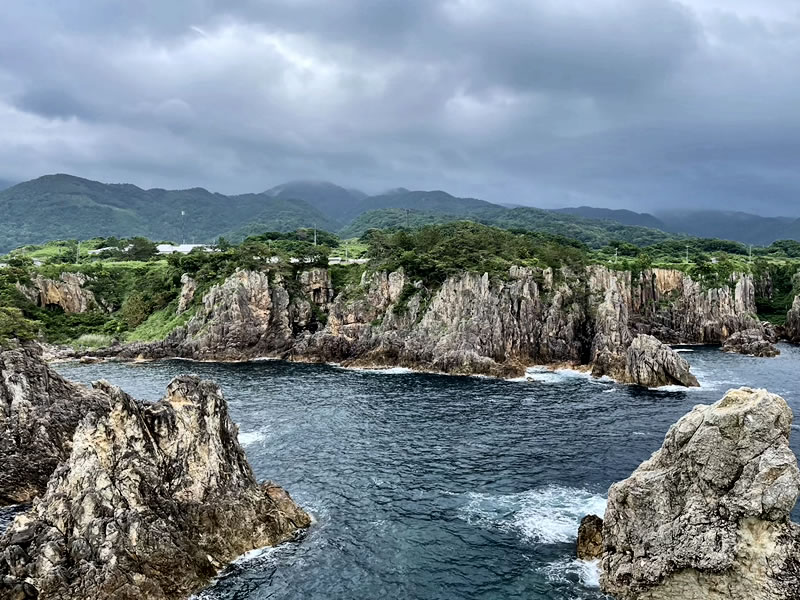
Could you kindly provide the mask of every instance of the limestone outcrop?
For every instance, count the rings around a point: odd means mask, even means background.
[[[691,374],[688,362],[670,347],[649,335],[639,334],[634,337],[629,328],[629,316],[628,307],[615,278],[608,281],[608,287],[604,300],[597,308],[595,322],[595,333],[591,352],[592,372],[594,376],[609,376],[620,382],[650,387],[659,387],[671,385],[698,386],[696,378]]]
[[[17,285],[18,289],[32,302],[38,306],[45,308],[57,306],[66,313],[83,313],[99,307],[94,293],[85,286],[89,279],[85,274],[77,273],[63,272],[58,279],[50,279],[37,276],[32,280],[30,285]]]
[[[794,298],[792,308],[788,311],[785,329],[785,334],[788,340],[794,343],[800,343],[800,294]]]
[[[90,411],[103,411],[109,400],[100,392],[67,381],[48,367],[42,360],[41,349],[35,344],[25,344],[0,352],[0,505],[28,502],[46,490],[48,480],[58,464],[69,457],[74,432],[81,419]]]
[[[637,335],[626,351],[626,364],[627,382],[647,387],[659,387],[673,385],[678,385],[688,387],[699,387],[696,377],[691,374],[688,362],[670,347],[649,335]]]
[[[286,541],[311,523],[309,518],[282,489],[271,483],[257,484],[237,437],[237,429],[228,415],[226,403],[217,385],[186,375],[172,380],[163,399],[155,404],[140,403],[112,385],[101,381],[94,386],[110,400],[110,410],[90,412],[75,430],[70,457],[54,472],[45,495],[35,501],[30,511],[18,516],[0,540],[0,597],[20,599],[47,598],[94,600],[183,599],[205,586],[225,564],[246,551]]]
[[[781,353],[772,342],[765,338],[764,332],[760,329],[750,329],[737,332],[727,338],[722,348],[724,352],[736,353],[759,357],[773,357],[777,356]]]
[[[660,449],[627,479],[611,486],[602,529],[601,589],[619,600],[740,600],[786,600],[800,597],[800,528],[788,519],[800,493],[800,470],[788,443],[793,413],[783,399],[764,390],[744,388],[729,391],[724,398],[711,406],[699,405],[670,428]]]
[[[187,310],[193,301],[197,288],[197,282],[188,273],[184,273],[181,277],[181,289],[178,300],[178,306],[175,314],[182,314]]]
[[[502,278],[467,272],[452,275],[432,289],[402,272],[365,272],[359,284],[335,291],[327,269],[301,270],[292,281],[276,271],[239,271],[209,290],[193,318],[161,342],[112,347],[96,354],[126,358],[160,358],[173,356],[205,360],[246,360],[262,356],[363,366],[401,366],[448,373],[520,376],[530,364],[560,364],[593,365],[595,374],[645,385],[652,380],[692,385],[683,372],[684,363],[667,348],[640,341],[637,355],[628,352],[636,336],[651,335],[663,342],[720,343],[736,331],[760,326],[753,314],[755,310],[753,284],[747,275],[735,275],[727,286],[708,290],[678,271],[650,269],[634,280],[630,272],[614,271],[597,265],[575,270],[513,267]],[[652,361],[668,360],[663,369]]]

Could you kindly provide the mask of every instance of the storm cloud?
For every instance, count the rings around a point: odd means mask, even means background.
[[[260,191],[289,179],[327,179],[374,193],[392,187],[439,189],[494,201],[551,207],[584,204],[654,211],[690,207],[735,209],[800,216],[800,7],[795,1],[648,0],[192,0],[108,2],[104,0],[8,0],[0,17],[0,179],[20,180],[60,171],[104,181],[173,188],[200,186],[226,193]]]

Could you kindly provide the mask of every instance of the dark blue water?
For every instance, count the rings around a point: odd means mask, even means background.
[[[755,359],[699,347],[686,355],[703,386],[692,391],[648,391],[590,379],[577,373],[531,373],[537,381],[515,381],[388,372],[349,371],[334,367],[267,362],[244,364],[208,364],[173,361],[145,364],[58,365],[59,372],[84,383],[103,377],[141,398],[158,400],[171,377],[189,371],[217,381],[223,388],[256,475],[282,483],[317,520],[304,539],[234,564],[202,598],[207,599],[501,599],[599,599],[591,568],[572,559],[579,518],[590,511],[602,514],[607,486],[627,476],[660,445],[667,428],[696,404],[717,401],[730,386],[765,387],[784,396],[796,412],[800,409],[798,378],[800,350],[784,345],[778,359]],[[800,436],[795,435],[793,449],[800,452]]]

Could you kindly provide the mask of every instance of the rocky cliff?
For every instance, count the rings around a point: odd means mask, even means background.
[[[800,294],[794,298],[793,304],[787,315],[785,330],[785,334],[788,340],[795,343],[800,343]]]
[[[760,329],[747,329],[749,330],[739,331],[728,337],[723,345],[723,351],[759,357],[772,357],[777,356],[781,353],[774,344],[772,339],[765,337],[765,332]]]
[[[82,418],[90,411],[102,411],[109,401],[101,392],[67,381],[53,371],[42,361],[41,350],[33,343],[0,352],[0,505],[27,502],[45,490],[50,476],[58,464],[69,457],[75,429]]]
[[[50,307],[60,307],[65,313],[83,313],[99,307],[93,292],[85,287],[89,277],[81,273],[75,273],[63,272],[58,279],[49,279],[37,276],[32,280],[30,285],[17,285],[18,289],[32,302],[38,306],[45,308]]]
[[[627,353],[637,336],[654,335],[659,341],[692,343],[721,342],[736,330],[761,327],[755,314],[753,283],[749,276],[736,276],[728,287],[706,290],[679,271],[650,270],[634,281],[630,274],[595,266],[579,271],[513,267],[504,278],[491,279],[485,274],[464,273],[449,277],[433,290],[401,272],[366,272],[359,285],[335,292],[326,269],[303,271],[294,280],[271,272],[239,271],[207,293],[200,308],[186,326],[176,329],[164,342],[111,349],[122,357],[152,357],[177,356],[199,359],[234,360],[271,356],[310,361],[332,361],[356,365],[396,365],[452,373],[519,376],[527,365],[560,363],[595,364],[597,373],[648,386],[654,382],[692,384],[684,361],[665,346],[657,346],[643,337],[637,344],[639,353]],[[669,356],[668,366],[648,375],[640,367]]]
[[[800,470],[788,443],[793,414],[783,399],[764,390],[743,389],[729,391],[722,400],[710,406],[698,406],[669,429],[661,448],[625,481],[612,485],[602,528],[601,588],[619,600],[737,600],[741,599],[772,600],[800,598],[800,528],[788,519],[800,493]]]
[[[92,600],[183,599],[207,584],[224,565],[247,550],[283,542],[310,524],[309,516],[297,507],[285,491],[271,483],[258,485],[237,439],[237,429],[228,415],[226,404],[217,385],[192,377],[178,377],[169,384],[165,397],[156,404],[142,404],[104,381],[94,385],[110,402],[108,410],[90,412],[75,430],[70,456],[53,474],[45,495],[35,501],[31,511],[19,516],[0,540],[0,597],[21,599],[48,598]]]

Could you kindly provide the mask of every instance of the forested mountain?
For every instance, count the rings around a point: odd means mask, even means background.
[[[557,209],[558,212],[596,219],[605,219],[625,225],[635,225],[658,229],[663,231],[701,237],[708,237],[738,241],[743,243],[766,246],[777,240],[788,239],[800,240],[800,219],[793,217],[765,217],[750,213],[726,211],[682,211],[660,212],[654,214],[581,206],[583,207]]]
[[[172,191],[160,189],[144,190],[131,184],[106,184],[66,175],[50,175],[17,185],[0,193],[0,251],[23,245],[55,239],[86,239],[98,236],[142,236],[157,240],[208,242],[224,233],[235,231],[247,224],[255,222],[267,229],[286,230],[313,226],[316,221],[320,227],[335,227],[330,221],[305,202],[260,194],[233,196],[212,193],[202,188]]]
[[[320,181],[297,181],[279,185],[261,193],[227,196],[200,188],[182,190],[144,189],[128,184],[107,184],[68,175],[49,175],[0,191],[0,253],[23,245],[57,239],[86,239],[98,236],[142,236],[156,240],[210,242],[222,235],[235,241],[266,231],[286,231],[315,227],[348,237],[360,235],[372,228],[415,227],[464,219],[504,228],[539,231],[567,236],[597,248],[616,240],[641,245],[657,243],[686,234],[767,245],[778,239],[800,239],[800,219],[712,211],[653,215],[629,211],[587,207],[553,210],[516,206],[504,206],[473,198],[460,198],[443,191],[412,191],[402,188],[367,197],[363,192]]]
[[[337,223],[339,227],[343,226],[354,216],[362,211],[359,207],[368,194],[354,189],[347,189],[329,182],[321,181],[295,181],[273,187],[263,193],[268,196],[284,200],[300,200],[315,208],[330,221]]]
[[[473,211],[468,213],[452,214],[421,210],[387,209],[369,211],[356,218],[341,234],[345,237],[358,236],[373,228],[382,229],[404,227],[414,228],[426,225],[446,223],[461,219],[469,220],[506,229],[521,229],[559,235],[578,240],[592,247],[601,247],[615,240],[638,245],[647,245],[677,238],[677,235],[649,228],[623,225],[609,220],[590,219],[557,212],[529,207],[522,207],[507,209],[492,204],[491,208]]]
[[[741,212],[713,211],[690,211],[658,214],[659,219],[663,222],[665,231],[679,232],[700,236],[734,240],[749,244],[760,245],[768,245],[776,240],[789,239],[800,240],[800,219],[788,217],[767,217]]]
[[[648,213],[638,213],[630,210],[601,208],[585,206],[578,207],[557,209],[554,211],[594,219],[604,219],[614,221],[624,225],[639,226],[647,227],[664,230],[664,223],[659,219]]]

